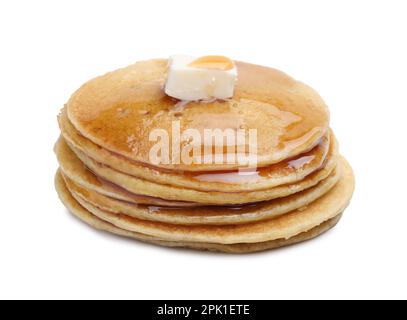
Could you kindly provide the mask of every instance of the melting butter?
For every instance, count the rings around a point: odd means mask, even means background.
[[[206,56],[198,58],[182,55],[170,56],[165,89],[165,93],[169,96],[182,100],[190,101],[220,99],[227,99],[232,97],[234,93],[234,89],[237,78],[237,69],[233,61],[228,58],[221,56]]]

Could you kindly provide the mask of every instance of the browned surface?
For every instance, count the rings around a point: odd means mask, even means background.
[[[165,95],[163,90],[167,60],[151,60],[138,63],[94,79],[85,84],[72,96],[67,105],[68,117],[73,124],[83,135],[97,144],[137,161],[149,164],[149,152],[154,143],[149,141],[149,135],[152,130],[159,128],[171,132],[172,120],[181,121],[181,132],[189,128],[201,130],[206,129],[258,129],[258,150],[259,166],[265,166],[299,154],[311,148],[328,130],[329,114],[325,104],[316,92],[307,86],[274,69],[236,61],[238,72],[238,80],[233,98],[227,101],[218,101],[211,103],[190,103],[183,111],[181,115],[171,112],[178,101]],[[203,171],[236,168],[238,165],[188,165],[178,164],[163,167],[188,171]]]

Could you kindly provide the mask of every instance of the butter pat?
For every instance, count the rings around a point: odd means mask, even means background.
[[[209,100],[214,98],[223,99],[229,98],[233,96],[235,83],[237,78],[237,70],[233,61],[228,58],[221,56],[207,56],[196,58],[184,55],[175,55],[170,57],[166,83],[165,84],[165,93],[170,96],[183,100]]]

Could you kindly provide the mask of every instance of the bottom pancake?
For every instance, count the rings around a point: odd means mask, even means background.
[[[76,215],[97,228],[102,229],[141,240],[167,246],[175,246],[229,252],[251,252],[269,249],[303,241],[314,237],[332,227],[339,219],[342,212],[350,201],[354,186],[354,179],[352,169],[342,157],[343,175],[337,184],[326,194],[300,210],[295,210],[275,219],[240,225],[223,225],[219,226],[201,225],[192,226],[172,225],[137,219],[124,215],[98,209],[91,204],[79,198],[75,200],[63,181],[62,176],[58,173],[56,179],[56,185],[62,201]]]
[[[279,239],[256,243],[219,244],[215,243],[204,243],[167,241],[154,237],[135,232],[128,231],[117,227],[107,222],[96,217],[80,205],[72,196],[66,186],[61,174],[58,172],[55,178],[55,183],[57,191],[61,200],[71,213],[89,225],[97,229],[109,232],[121,236],[132,238],[141,241],[157,245],[171,247],[177,247],[228,253],[250,253],[279,248],[312,239],[320,235],[335,226],[342,216],[342,213],[337,214],[336,216],[309,230],[288,239]]]
[[[353,171],[345,159],[341,158],[341,162],[337,164],[342,166],[342,176],[333,188],[328,192],[305,207],[298,210],[291,211],[273,219],[263,220],[246,224],[204,225],[185,225],[171,224],[134,218],[124,214],[116,214],[110,211],[100,209],[83,199],[78,197],[76,199],[81,205],[97,217],[110,223],[121,229],[153,236],[163,240],[186,242],[204,242],[228,244],[243,243],[255,243],[283,238],[288,239],[298,234],[309,230],[334,217],[345,209],[348,204],[353,192],[354,184]]]

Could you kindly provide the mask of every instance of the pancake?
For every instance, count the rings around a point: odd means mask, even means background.
[[[215,99],[208,101],[181,101],[165,94],[172,78],[166,84],[168,60],[158,59],[139,62],[96,78],[86,83],[73,94],[58,117],[61,134],[54,148],[60,166],[55,177],[56,189],[63,203],[74,215],[95,228],[157,245],[236,253],[248,253],[281,247],[313,238],[333,227],[340,219],[352,196],[354,185],[354,177],[351,167],[338,151],[338,144],[329,125],[329,111],[323,100],[313,89],[277,70],[242,62],[234,62],[238,77],[228,73],[230,82],[220,82],[220,70],[213,70],[207,65],[185,67],[194,79],[186,81],[185,74],[181,72],[175,89],[189,88],[177,97],[193,97],[213,96],[217,98],[234,95],[229,99]],[[206,86],[200,83],[202,73],[207,78]],[[231,91],[226,96],[214,92],[222,92]],[[170,73],[179,71],[170,66]]]
[[[55,148],[58,160],[61,166],[62,171],[69,177],[78,173],[83,164],[98,176],[119,186],[133,193],[174,201],[181,201],[202,203],[208,205],[231,205],[264,201],[287,196],[314,186],[319,182],[327,177],[334,170],[337,160],[337,150],[332,156],[328,158],[324,167],[308,176],[300,182],[292,184],[280,186],[272,189],[249,192],[232,192],[230,193],[217,191],[205,192],[191,189],[179,188],[168,185],[163,185],[133,177],[114,170],[95,161],[74,148],[67,145],[61,137],[56,144]],[[66,169],[68,166],[76,167],[71,174]],[[77,155],[79,159],[74,159],[73,151]],[[70,159],[69,163],[65,160]]]
[[[59,123],[63,137],[72,146],[96,161],[118,171],[149,181],[154,181],[160,184],[170,184],[174,186],[205,191],[227,190],[228,192],[235,191],[249,191],[272,188],[280,185],[293,183],[301,180],[322,166],[324,162],[330,147],[330,139],[334,139],[332,132],[327,135],[322,137],[320,143],[311,150],[294,158],[287,159],[279,163],[242,174],[237,171],[215,172],[181,172],[164,170],[133,161],[103,148],[102,148],[80,134],[72,125],[68,119],[66,113],[66,108],[64,108],[58,118]]]
[[[56,189],[61,200],[71,213],[84,222],[94,228],[108,232],[120,236],[131,238],[148,243],[169,247],[178,247],[199,250],[204,250],[228,253],[250,253],[279,248],[308,240],[314,238],[335,226],[341,217],[341,213],[306,232],[301,233],[289,239],[280,239],[257,243],[222,244],[210,243],[176,242],[166,241],[139,233],[128,231],[117,227],[105,221],[98,218],[82,207],[72,196],[68,190],[61,175],[57,173],[55,179]]]
[[[99,193],[82,187],[61,173],[68,189],[75,198],[79,198],[87,202],[100,209],[114,213],[122,214],[141,219],[176,224],[192,225],[193,224],[240,224],[272,218],[303,207],[314,201],[330,190],[337,182],[341,175],[340,166],[338,166],[331,175],[313,187],[290,196],[269,201],[237,207],[221,207],[175,208],[141,205],[137,205],[105,196]]]
[[[351,198],[354,187],[354,178],[352,170],[348,163],[342,157],[341,162],[343,166],[343,175],[339,182],[334,186],[332,190],[310,204],[302,210],[297,210],[274,219],[247,224],[239,225],[208,226],[204,225],[190,226],[174,225],[137,219],[123,215],[111,213],[107,211],[101,210],[82,200],[79,201],[80,205],[85,208],[92,214],[105,221],[121,229],[149,236],[161,240],[175,242],[184,242],[225,244],[256,243],[276,240],[281,239],[289,239],[301,234],[307,232],[336,217],[346,208]],[[57,177],[57,188],[62,199],[66,203],[63,188],[62,190]]]
[[[162,129],[171,132],[173,121],[179,121],[181,133],[188,129],[196,129],[201,132],[205,129],[257,130],[257,149],[258,167],[264,167],[294,157],[312,149],[328,131],[329,113],[325,104],[319,95],[309,87],[274,69],[236,61],[237,70],[239,75],[233,98],[223,101],[217,101],[205,103],[191,102],[182,111],[178,113],[179,101],[166,95],[162,89],[165,80],[167,60],[159,59],[139,62],[128,67],[111,72],[87,82],[71,97],[67,104],[67,115],[74,127],[85,137],[97,145],[135,161],[150,165],[149,153],[155,142],[149,141],[149,134],[156,129]],[[173,170],[196,171],[228,170],[241,168],[242,164],[198,164],[171,164],[159,163],[159,167]]]
[[[104,195],[132,203],[139,204],[145,204],[161,206],[178,207],[190,207],[199,206],[199,204],[177,201],[168,201],[163,199],[146,196],[138,194],[132,193],[106,180],[102,179],[91,172],[76,156],[73,152],[66,150],[67,146],[65,142],[61,143],[56,142],[54,149],[62,171],[77,184],[87,189],[93,190]]]

